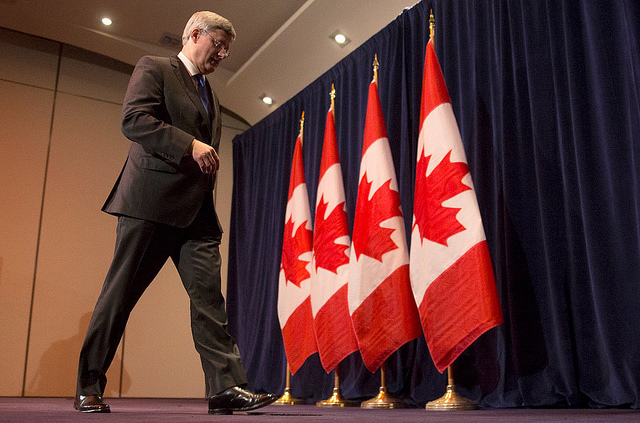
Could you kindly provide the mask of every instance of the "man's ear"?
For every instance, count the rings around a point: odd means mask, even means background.
[[[202,35],[201,29],[197,28],[192,29],[190,36],[195,43]]]

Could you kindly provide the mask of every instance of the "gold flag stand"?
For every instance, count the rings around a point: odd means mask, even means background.
[[[275,405],[292,405],[303,404],[304,402],[303,400],[293,397],[290,392],[290,368],[287,362],[286,373],[286,383],[285,390],[282,396],[272,404]]]
[[[325,400],[317,402],[316,405],[319,407],[350,407],[358,405],[358,401],[344,399],[341,394],[339,386],[339,380],[338,369],[336,366],[335,372],[333,393],[331,397]]]
[[[451,366],[449,366],[447,370],[448,376],[448,383],[446,393],[441,398],[427,403],[425,407],[426,410],[474,410],[478,408],[477,403],[462,396],[455,391],[455,386]]]
[[[386,393],[385,370],[385,365],[383,364],[381,368],[381,385],[377,396],[369,400],[365,401],[361,404],[361,408],[372,409],[387,409],[404,408],[405,406],[404,402]]]

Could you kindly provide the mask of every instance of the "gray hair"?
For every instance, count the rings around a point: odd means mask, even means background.
[[[236,33],[231,22],[225,18],[215,13],[208,11],[201,11],[193,14],[187,23],[184,30],[182,38],[182,43],[183,47],[188,41],[191,33],[194,28],[209,32],[217,29],[221,29],[231,36],[233,41],[236,37]]]

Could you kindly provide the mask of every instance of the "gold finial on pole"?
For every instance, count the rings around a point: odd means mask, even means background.
[[[379,63],[377,57],[377,52],[374,56],[373,68],[374,74],[374,80],[377,85],[378,79],[378,75]]]
[[[303,135],[304,117],[304,111],[302,111],[302,115],[300,121],[300,134],[301,144],[303,144]]]
[[[429,23],[429,27],[430,41],[431,39],[433,43],[434,42],[435,32],[435,19],[433,14],[433,10],[431,8],[430,12]]]
[[[332,84],[332,88],[330,93],[331,103],[331,110],[334,110],[335,104],[335,99],[336,93],[335,88],[333,82]]]

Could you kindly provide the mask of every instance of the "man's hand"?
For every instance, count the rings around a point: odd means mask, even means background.
[[[219,157],[214,148],[209,145],[195,139],[191,143],[191,155],[194,160],[199,166],[202,172],[206,174],[215,174],[219,168]]]

